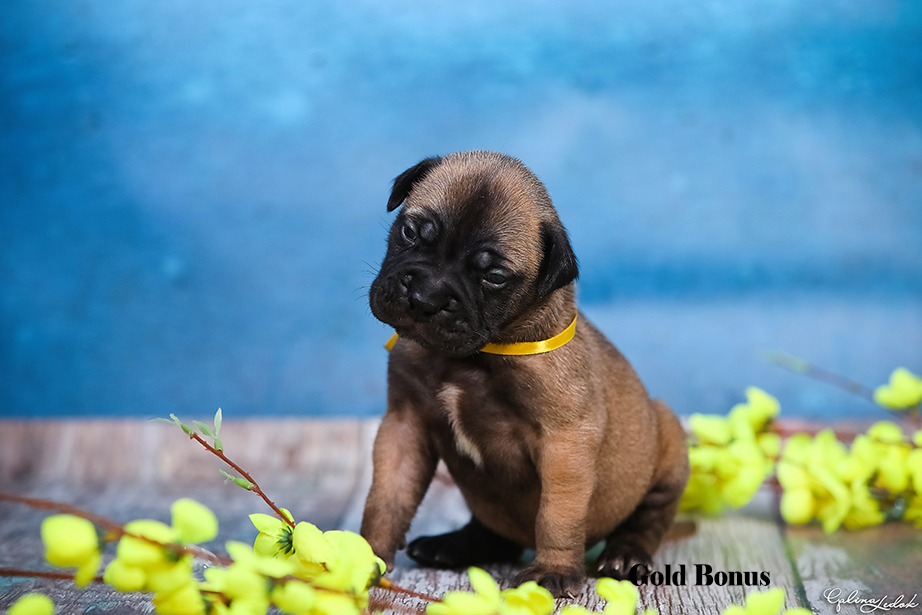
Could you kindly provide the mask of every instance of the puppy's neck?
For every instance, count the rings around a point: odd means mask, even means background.
[[[505,344],[546,340],[560,333],[572,322],[576,312],[574,284],[570,284],[555,291],[528,310],[522,315],[503,328],[496,343]]]

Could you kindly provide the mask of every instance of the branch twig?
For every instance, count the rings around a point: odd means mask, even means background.
[[[295,526],[294,522],[285,515],[282,512],[276,505],[261,489],[253,477],[241,467],[227,457],[222,451],[215,448],[202,438],[198,433],[193,431],[188,437],[197,441],[210,452],[218,457],[236,471],[252,485],[251,490],[262,498],[278,517],[284,521],[289,527],[294,528]]]
[[[804,360],[780,352],[772,351],[765,354],[768,361],[784,368],[847,391],[876,404],[873,389],[862,384],[814,365]]]
[[[394,584],[387,579],[381,578],[378,587],[397,593],[405,594],[418,599],[430,602],[441,602],[441,600],[432,596],[422,593],[415,592],[401,587]]]
[[[0,577],[42,578],[56,580],[66,580],[73,581],[75,577],[74,573],[48,571],[41,571],[25,570],[6,568],[0,568]],[[96,583],[104,583],[103,576],[96,576],[91,580]]]
[[[776,351],[770,351],[766,353],[766,360],[781,367],[847,391],[860,397],[888,411],[896,417],[907,421],[916,428],[922,428],[922,410],[919,405],[907,410],[898,410],[880,405],[874,398],[874,390],[863,384],[814,365],[804,360]]]

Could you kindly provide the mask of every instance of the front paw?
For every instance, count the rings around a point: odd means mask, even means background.
[[[574,598],[579,592],[585,579],[582,569],[575,569],[571,568],[560,570],[551,568],[541,565],[533,565],[518,574],[513,582],[516,587],[529,581],[534,581],[546,589],[556,598]]]
[[[406,549],[407,555],[419,564],[428,567],[445,569],[459,567],[471,564],[458,555],[463,546],[455,543],[453,533],[444,535],[419,537],[411,542]]]
[[[628,579],[632,568],[637,565],[643,565],[649,568],[652,564],[652,558],[649,553],[641,547],[628,543],[609,543],[597,560],[598,576],[624,580]]]

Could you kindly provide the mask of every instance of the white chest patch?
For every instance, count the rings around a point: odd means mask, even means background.
[[[464,432],[460,422],[460,408],[459,404],[462,393],[461,389],[451,384],[446,384],[439,392],[437,396],[445,412],[454,435],[455,446],[459,452],[467,456],[479,467],[483,464],[482,456],[478,448]]]

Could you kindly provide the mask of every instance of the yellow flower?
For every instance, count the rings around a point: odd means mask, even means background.
[[[748,401],[744,404],[738,404],[731,409],[729,417],[730,422],[740,424],[745,423],[753,434],[763,430],[767,422],[780,413],[780,404],[777,399],[766,392],[756,387],[748,387],[745,392]],[[746,433],[746,430],[738,428],[741,434]]]
[[[168,555],[163,547],[132,536],[125,535],[120,539],[117,549],[117,558],[126,564],[141,568],[166,562]],[[158,521],[150,520],[136,520],[125,525],[125,530],[131,534],[152,540],[162,544],[169,544],[174,542],[176,538],[176,533],[171,527]]]
[[[770,471],[770,466],[766,461],[762,452],[755,440],[736,440],[729,445],[727,450],[733,461],[732,470],[726,473],[727,480],[721,491],[721,497],[728,505],[734,508],[740,508],[750,501]]]
[[[550,592],[533,581],[529,581],[516,588],[507,589],[501,592],[500,615],[547,615],[554,610],[555,602]]]
[[[12,604],[7,612],[7,615],[53,615],[55,607],[51,599],[47,595],[36,593],[32,593],[21,596],[16,602]]]
[[[833,469],[848,457],[848,452],[845,446],[836,437],[834,432],[830,429],[822,429],[815,437],[810,448],[810,460],[809,465],[820,465],[827,468]]]
[[[733,508],[740,508],[746,505],[756,493],[766,477],[766,471],[764,467],[756,465],[745,465],[740,467],[736,475],[726,482],[721,492],[721,497],[727,504]]]
[[[706,514],[714,514],[720,512],[723,508],[723,503],[720,497],[716,478],[706,471],[697,470],[693,467],[692,472],[680,503],[681,511],[699,510]]]
[[[763,433],[758,435],[757,440],[760,448],[765,455],[770,458],[777,458],[781,449],[781,439],[779,435],[775,433]]]
[[[825,533],[830,533],[834,531],[840,526],[851,507],[851,498],[849,490],[831,471],[824,467],[814,464],[809,469],[810,474],[816,479],[818,485],[822,488],[824,497],[816,505],[816,516],[820,518]]]
[[[849,482],[857,480],[865,482],[875,473],[877,467],[876,462],[868,462],[862,459],[853,446],[848,456],[836,466],[835,470],[838,476],[844,481]]]
[[[805,469],[801,466],[794,463],[782,460],[778,463],[776,471],[777,478],[782,487],[785,489],[809,488],[810,484],[810,479]]]
[[[104,581],[119,591],[124,592],[134,592],[143,590],[147,580],[147,576],[143,569],[125,564],[122,560],[115,558],[107,567],[103,576]]]
[[[475,593],[460,591],[454,591],[446,593],[441,603],[433,603],[428,605],[426,609],[427,615],[494,615],[498,613],[500,608],[500,591],[496,583],[489,574],[481,569],[472,567],[468,571],[469,578]]]
[[[737,473],[740,466],[740,461],[739,457],[733,454],[728,446],[719,449],[714,469],[717,476],[721,479],[726,480],[734,477]]]
[[[333,548],[325,534],[314,525],[306,522],[299,522],[295,527],[292,533],[292,540],[294,551],[298,558],[306,562],[319,563],[326,562],[333,554]]]
[[[203,505],[189,498],[183,498],[174,502],[171,507],[172,525],[176,531],[178,541],[182,543],[197,543],[211,541],[218,535],[218,522],[213,512]]]
[[[307,584],[297,581],[290,580],[275,586],[271,593],[271,600],[281,611],[294,615],[306,615],[312,610],[316,599],[316,591]]]
[[[890,421],[878,421],[868,429],[867,434],[876,441],[888,444],[894,444],[903,442],[904,436],[902,429],[899,425]]]
[[[892,494],[900,494],[908,487],[910,476],[908,465],[909,449],[904,447],[892,445],[888,447],[888,451],[878,465],[878,472],[877,485],[886,489]]]
[[[851,454],[863,463],[876,469],[876,465],[886,452],[886,446],[880,442],[871,437],[867,434],[859,434],[852,443],[851,448]]]
[[[777,615],[784,603],[785,597],[784,589],[778,588],[762,592],[755,592],[751,593],[746,596],[746,611],[747,615]]]
[[[144,569],[146,576],[145,588],[147,591],[164,592],[174,591],[193,580],[192,565],[192,556],[185,556],[174,562],[168,562],[148,567]]]
[[[117,546],[116,557],[106,569],[104,580],[120,591],[153,591],[163,594],[177,591],[193,581],[191,556],[176,557],[176,553],[165,545],[205,542],[215,538],[218,530],[217,519],[208,508],[188,498],[175,501],[171,507],[172,527],[155,520],[136,520],[125,525],[126,535],[121,538]],[[166,609],[173,609],[174,600],[164,597],[159,601],[166,604]]]
[[[193,582],[192,563],[192,555],[187,555],[177,558],[176,552],[161,545],[174,544],[178,539],[181,531],[157,521],[149,520],[137,520],[126,524],[125,530],[132,535],[124,535],[118,543],[116,558],[108,565],[103,577],[105,581],[120,591],[153,591],[163,596],[177,591]],[[169,606],[163,608],[172,609],[173,600],[163,597],[159,602],[164,602]],[[154,541],[159,544],[149,542],[143,538]]]
[[[880,511],[879,503],[871,495],[867,484],[863,480],[857,479],[851,482],[851,508],[843,522],[846,528],[852,530],[875,525],[883,522],[886,516]]]
[[[253,563],[251,558],[238,552],[230,555],[235,558],[235,562],[226,568],[209,568],[205,570],[206,583],[202,586],[206,591],[222,593],[225,598],[231,600],[227,615],[243,615],[253,613],[264,615],[270,606],[268,578],[251,567]],[[231,544],[249,548],[241,543],[227,543],[229,553],[233,550],[239,550]]]
[[[785,489],[782,495],[780,503],[780,512],[785,521],[790,524],[804,524],[808,522],[812,519],[814,512],[814,499],[810,490],[805,487],[795,487],[797,488]]]
[[[916,528],[922,529],[922,494],[913,496],[904,512],[903,520],[914,524]]]
[[[279,518],[261,513],[249,515],[250,520],[259,531],[253,546],[254,551],[260,555],[273,556],[280,554],[290,554],[293,550],[291,526]],[[291,514],[285,509],[280,510],[291,520]]]
[[[599,578],[596,584],[596,593],[601,597],[607,601],[607,603],[603,611],[604,615],[634,615],[639,595],[637,588],[628,581],[618,581],[608,578]]]
[[[499,604],[493,604],[478,594],[461,591],[447,592],[443,597],[442,602],[429,604],[426,609],[427,615],[496,615],[499,611]]]
[[[323,534],[323,538],[330,545],[331,553],[325,564],[327,571],[318,574],[313,578],[319,586],[350,592],[367,599],[367,587],[381,575],[381,563],[365,539],[358,534],[342,531],[328,531]],[[296,554],[298,549],[296,544]]]
[[[910,372],[906,368],[900,367],[892,372],[888,384],[877,387],[874,392],[874,400],[879,404],[888,408],[897,410],[915,407],[922,402],[922,379]]]
[[[360,607],[356,605],[354,600],[348,596],[329,592],[318,592],[316,601],[313,608],[311,615],[359,615],[361,611]]]
[[[161,615],[205,615],[205,603],[195,581],[191,581],[171,591],[157,592],[152,600],[155,612]]]
[[[785,599],[784,590],[779,588],[763,592],[755,592],[751,593],[746,596],[745,607],[734,604],[730,604],[723,610],[722,615],[777,615],[779,611],[782,607]]]
[[[277,558],[264,556],[255,553],[248,544],[229,540],[224,546],[238,568],[248,570],[263,576],[275,578],[282,578],[290,574],[294,565],[289,561]]]
[[[41,536],[46,549],[45,558],[51,564],[63,567],[77,567],[74,583],[78,586],[85,586],[95,578],[101,559],[96,528],[90,521],[71,515],[55,515],[44,519],[41,528]]]
[[[498,603],[501,597],[501,593],[496,582],[489,573],[479,568],[471,567],[468,571],[469,580],[473,588],[477,594],[483,596],[487,599],[492,602]]]
[[[694,413],[689,417],[689,425],[692,431],[702,443],[706,443],[715,444],[721,446],[725,445],[731,440],[731,428],[728,420],[724,417],[716,415],[707,415]]]
[[[805,464],[808,460],[812,448],[813,440],[808,434],[798,433],[787,439],[782,455],[782,459],[796,463]]]
[[[906,461],[906,465],[912,479],[913,488],[916,494],[922,495],[922,448],[918,448],[911,451],[908,456]]]
[[[715,467],[719,459],[722,449],[714,446],[703,445],[689,447],[689,458],[690,464],[693,470],[695,469],[709,471]]]

